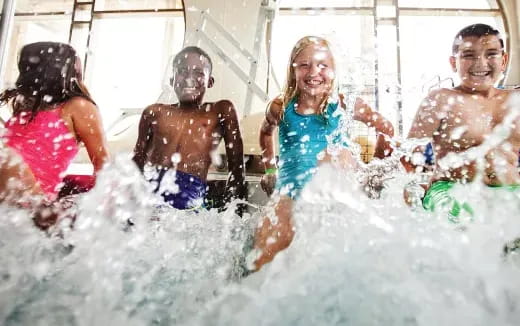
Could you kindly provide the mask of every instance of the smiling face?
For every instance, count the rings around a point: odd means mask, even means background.
[[[504,52],[499,39],[496,35],[487,35],[482,37],[472,36],[464,37],[455,55],[450,58],[450,62],[454,71],[456,71],[461,79],[461,86],[465,88],[477,91],[486,91],[493,87],[500,78],[506,67],[507,61],[507,56]]]
[[[328,95],[330,92],[335,77],[333,57],[329,49],[323,45],[317,44],[311,44],[302,49],[298,55],[295,58],[292,64],[296,82],[296,86],[300,94],[305,94],[313,96]]]
[[[211,76],[211,65],[208,59],[202,55],[192,52],[187,52],[174,63],[174,69],[173,82],[174,90],[181,104],[193,104],[200,105],[202,101],[207,88],[211,88],[213,84],[213,79]]]

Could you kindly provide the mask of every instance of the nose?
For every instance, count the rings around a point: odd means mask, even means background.
[[[486,55],[482,54],[480,55],[478,55],[475,63],[477,67],[486,67],[488,63],[488,59]]]
[[[319,64],[312,64],[310,68],[310,71],[309,71],[312,76],[319,74],[321,71],[321,66],[320,68]]]
[[[195,80],[194,77],[190,75],[186,79],[185,77],[185,81],[186,87],[194,87],[196,83],[195,84]]]

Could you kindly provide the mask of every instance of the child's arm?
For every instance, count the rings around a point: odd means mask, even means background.
[[[390,141],[387,140],[384,134],[378,134],[374,151],[374,157],[381,159],[383,159],[386,157],[390,156],[393,151]]]
[[[277,170],[274,145],[273,134],[277,127],[281,118],[282,109],[282,100],[279,97],[271,102],[268,106],[265,117],[262,123],[259,137],[259,141],[262,152],[262,160],[264,163],[266,174],[262,177],[261,184],[262,188],[269,196],[272,194],[276,180],[276,174]]]
[[[239,123],[236,111],[233,104],[227,100],[223,100],[216,103],[218,107],[218,112],[221,114],[220,121],[223,132],[223,136],[225,143],[226,154],[228,163],[228,168],[231,174],[226,187],[226,193],[230,195],[234,198],[241,198],[244,194],[245,169],[243,151],[243,142],[239,126]]]
[[[360,98],[356,98],[356,100],[353,115],[353,119],[364,123],[370,127],[374,127],[377,132],[393,137],[394,135],[394,128],[391,122],[378,112],[373,110],[371,107]]]
[[[420,106],[417,111],[408,134],[407,138],[432,138],[434,133],[440,126],[441,121],[440,117],[444,115],[442,111],[442,90],[437,90],[432,92],[422,101]]]
[[[146,108],[143,112],[139,123],[138,136],[136,144],[134,148],[134,153],[133,160],[136,164],[142,173],[145,162],[147,149],[150,142],[152,138],[152,131],[151,124],[153,116],[153,106],[151,106]]]
[[[63,110],[67,110],[70,114],[73,125],[73,129],[78,139],[84,144],[90,159],[94,167],[94,171],[98,172],[109,159],[109,157],[105,135],[99,110],[93,103],[81,97],[76,97],[68,101]]]
[[[432,92],[422,101],[420,106],[416,113],[407,137],[408,139],[413,138],[421,139],[422,138],[432,138],[436,130],[440,127],[441,117],[445,115],[441,112],[443,106],[442,101],[443,93],[442,95],[443,89],[440,90],[436,90]],[[409,157],[402,157],[401,161],[403,165],[408,172],[416,171],[417,167],[411,162]],[[418,146],[412,151],[413,153],[420,152],[420,153],[424,152],[424,146]]]

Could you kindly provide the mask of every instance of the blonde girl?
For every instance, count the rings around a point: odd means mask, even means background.
[[[275,213],[278,221],[275,225],[266,217],[255,235],[255,246],[261,254],[254,263],[257,269],[272,260],[275,254],[289,246],[294,235],[292,219],[292,202],[299,197],[300,192],[314,174],[319,163],[325,161],[337,162],[341,168],[352,169],[357,165],[349,150],[345,148],[334,157],[327,153],[327,146],[341,141],[342,137],[333,137],[340,125],[341,117],[345,117],[347,110],[343,100],[344,96],[340,94],[340,102],[331,99],[336,77],[336,66],[329,42],[323,38],[312,36],[306,36],[298,41],[292,50],[287,71],[287,80],[282,94],[268,105],[260,133],[260,142],[265,170],[261,183],[262,189],[270,196],[275,188],[279,196],[275,205]],[[352,111],[352,118],[375,128],[378,132],[393,136],[392,124],[357,97]],[[279,161],[276,163],[273,137],[275,129],[278,129],[279,143]]]

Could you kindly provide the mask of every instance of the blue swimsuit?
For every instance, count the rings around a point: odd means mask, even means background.
[[[340,122],[346,115],[344,110],[339,107],[338,102],[328,104],[324,114],[320,114],[302,115],[295,110],[296,97],[288,105],[284,112],[284,116],[279,125],[279,142],[280,146],[279,161],[279,171],[276,188],[282,195],[287,195],[293,198],[297,198],[302,189],[315,173],[318,162],[317,155],[326,149],[328,144],[340,144],[344,146],[348,146],[345,142],[341,133]]]
[[[160,194],[164,202],[175,208],[183,210],[190,209],[200,208],[204,206],[204,198],[206,194],[207,187],[206,183],[197,177],[182,171],[159,167],[153,167],[151,175],[145,174],[145,178],[150,182],[154,184],[154,193]]]

